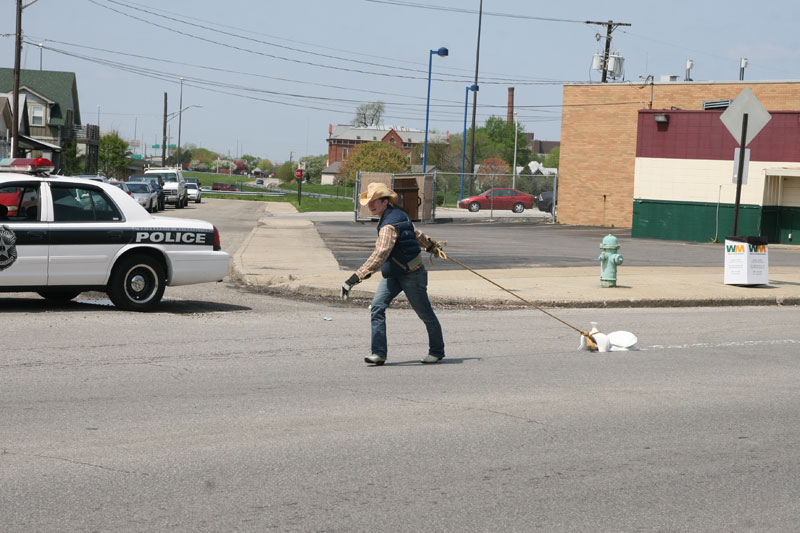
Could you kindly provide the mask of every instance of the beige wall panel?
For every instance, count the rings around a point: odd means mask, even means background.
[[[691,202],[710,202],[735,203],[736,185],[732,181],[734,161],[704,160],[685,160],[670,158],[637,158],[635,168],[634,198],[658,200],[673,200]],[[754,162],[749,164],[748,183],[742,187],[741,203],[746,204],[762,205],[765,195],[765,169],[781,166],[787,167],[788,163],[764,162]]]

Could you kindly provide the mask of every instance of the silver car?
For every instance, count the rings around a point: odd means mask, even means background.
[[[188,194],[188,199],[197,203],[201,203],[202,192],[196,183],[187,182],[185,186]]]
[[[158,208],[158,195],[157,191],[153,190],[149,183],[141,182],[128,182],[126,183],[129,194],[143,207],[149,212],[155,212]]]

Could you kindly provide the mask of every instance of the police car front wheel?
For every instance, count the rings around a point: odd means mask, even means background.
[[[165,277],[164,268],[160,262],[152,256],[144,255],[136,255],[123,258],[115,267],[108,285],[108,294],[112,302],[120,309],[135,311],[149,311],[159,303],[165,290]]]

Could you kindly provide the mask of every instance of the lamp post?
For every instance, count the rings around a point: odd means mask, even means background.
[[[518,129],[516,117],[519,114],[515,111],[513,114],[513,124],[515,131],[514,158],[513,156],[513,167],[512,188],[516,188],[517,164],[517,147]]]
[[[428,86],[427,94],[426,113],[425,139],[424,142],[423,167],[423,174],[426,174],[427,162],[427,153],[428,137],[429,117],[430,95],[432,64],[432,58],[434,54],[445,58],[449,53],[448,49],[444,47],[441,47],[437,50],[430,50],[429,61]]]
[[[165,163],[164,155],[168,143],[167,141],[172,137],[167,135],[167,123],[177,116],[181,116],[182,112],[192,108],[202,108],[203,105],[194,104],[184,107],[178,109],[180,110],[167,114],[166,113],[166,92],[165,94],[165,113],[163,122],[164,136],[164,141],[162,149],[162,165],[166,164]],[[179,139],[180,137],[180,124],[179,126]]]
[[[467,126],[467,109],[469,92],[471,91],[475,92],[479,90],[478,84],[474,84],[465,88],[464,123],[462,146],[462,154],[461,177],[460,191],[459,200],[463,199],[464,168],[465,166],[465,154]]]

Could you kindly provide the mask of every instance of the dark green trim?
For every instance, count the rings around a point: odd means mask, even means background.
[[[719,213],[717,226],[717,203],[668,201],[660,200],[636,199],[633,205],[632,237],[701,242],[712,242],[716,236],[717,241],[721,241],[727,236],[733,235],[734,204],[719,204]],[[756,236],[761,235],[760,231],[762,212],[762,206],[741,203],[739,213],[738,234]]]

